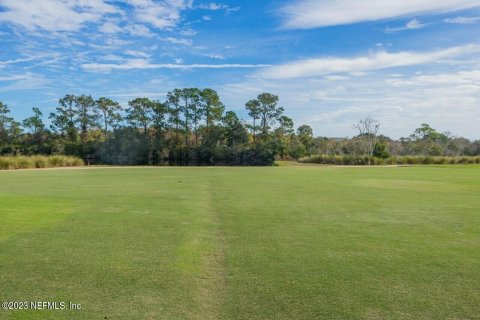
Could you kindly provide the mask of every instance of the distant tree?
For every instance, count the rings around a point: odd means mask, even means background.
[[[81,95],[76,97],[75,102],[77,110],[77,120],[76,120],[79,125],[80,129],[80,135],[81,141],[84,145],[87,141],[89,128],[98,126],[98,114],[95,109],[95,100],[90,96],[85,95]]]
[[[407,153],[430,155],[435,156],[444,154],[446,149],[448,148],[448,143],[451,139],[450,134],[448,133],[442,133],[438,132],[428,124],[424,123],[418,128],[414,132],[410,137],[402,139],[403,143],[408,149]]]
[[[190,91],[190,96],[191,94],[190,101],[191,99],[190,107],[192,118],[193,127],[195,142],[195,147],[198,148],[198,129],[200,122],[203,118],[205,112],[204,108],[204,104],[202,100],[201,90],[197,88],[191,88]]]
[[[0,102],[0,154],[15,154],[20,151],[21,143],[21,135],[22,131],[20,123],[14,120],[14,118],[9,116],[10,110],[6,105]]]
[[[278,119],[279,125],[278,129],[276,130],[280,132],[284,135],[293,135],[294,133],[294,124],[292,119],[286,116],[282,116]]]
[[[251,100],[246,103],[246,108],[249,112],[249,116],[252,117],[253,121],[253,125],[249,127],[251,128],[253,137],[254,143],[256,143],[256,133],[258,129],[256,122],[260,119],[260,103],[258,100],[254,99],[255,100]]]
[[[282,107],[277,107],[278,102],[279,100],[278,96],[268,93],[261,93],[257,98],[259,103],[260,115],[261,124],[260,124],[263,137],[266,138],[271,125],[275,123],[280,117],[283,114],[284,110]]]
[[[40,109],[36,107],[35,106],[32,110],[34,114],[33,116],[27,118],[22,121],[23,126],[32,132],[34,135],[44,130],[45,126],[42,119],[43,115]]]
[[[239,119],[237,115],[232,111],[227,111],[223,119],[223,125],[224,125],[227,144],[228,146],[232,147],[237,145],[246,143],[248,139],[247,132],[245,127]]]
[[[149,140],[149,136],[148,131],[149,126],[152,122],[153,118],[153,109],[154,103],[150,99],[146,98],[137,98],[128,102],[130,107],[126,110],[126,118],[131,125],[136,128],[142,128],[143,132],[144,140],[147,141]]]
[[[112,100],[108,98],[102,97],[95,101],[95,104],[98,109],[101,116],[101,121],[103,125],[103,129],[104,139],[106,141],[108,137],[108,131],[109,127],[113,127],[118,121],[121,116],[120,113],[122,109],[119,103]]]
[[[392,155],[388,152],[387,147],[387,143],[384,141],[378,141],[375,145],[374,147],[373,154],[374,157],[379,158],[386,159],[390,157]]]
[[[297,136],[293,136],[290,144],[289,155],[291,157],[294,159],[298,159],[307,155],[307,150],[305,146],[300,140]]]
[[[163,103],[159,101],[153,101],[152,108],[152,125],[154,129],[155,133],[155,142],[157,150],[161,150],[164,145],[164,136],[167,129],[167,118],[169,109],[167,103]]]
[[[169,107],[169,111],[170,117],[169,121],[171,125],[171,126],[175,131],[177,139],[176,144],[178,144],[179,140],[179,134],[181,125],[182,127],[181,112],[180,101],[181,91],[180,89],[176,89],[171,92],[168,92],[167,97],[167,103]]]
[[[294,124],[292,119],[286,116],[281,116],[278,120],[279,126],[275,129],[274,133],[277,147],[278,147],[278,152],[280,157],[283,158],[290,156],[291,146],[294,134]]]
[[[206,140],[210,142],[210,128],[214,127],[215,122],[221,121],[225,108],[225,107],[221,101],[219,95],[215,90],[207,88],[201,92],[201,96],[203,100],[204,105],[203,107],[205,119],[206,129]]]
[[[428,124],[424,123],[418,128],[416,129],[415,130],[411,137],[416,140],[421,140],[430,139],[435,140],[439,138],[441,134],[439,133]]]
[[[146,163],[150,163],[151,140],[149,133],[149,128],[153,121],[154,115],[154,102],[147,98],[137,98],[133,100],[128,102],[129,107],[126,111],[126,118],[129,123],[134,129],[141,128],[143,137],[143,147],[139,149],[144,151],[140,152],[143,153],[142,157]]]
[[[375,120],[370,117],[365,118],[356,123],[353,127],[358,130],[359,135],[358,136],[362,143],[366,154],[373,157],[374,147],[377,142],[378,138],[378,132],[380,127],[380,123],[376,120]],[[370,165],[370,159],[369,162]]]
[[[153,127],[158,131],[160,131],[166,129],[167,125],[167,116],[169,112],[168,105],[167,103],[163,103],[159,101],[153,101],[152,106],[152,119]]]
[[[313,131],[311,127],[307,125],[301,125],[297,130],[297,134],[300,141],[305,147],[306,153],[309,154],[311,149],[313,145]]]
[[[27,118],[22,121],[22,125],[27,131],[23,138],[23,153],[28,154],[47,154],[51,152],[51,148],[48,146],[49,132],[45,128],[42,118],[43,115],[40,109],[35,106],[32,110],[34,114]]]
[[[16,154],[20,153],[21,149],[22,139],[22,135],[23,129],[22,131],[21,123],[16,121],[12,119],[7,135],[7,147],[8,145],[7,151],[12,154]]]
[[[180,90],[180,109],[183,114],[184,118],[183,122],[184,128],[185,146],[189,149],[189,137],[191,132],[190,125],[192,121],[192,111],[191,113],[192,105],[192,101],[195,96],[195,89],[191,88],[185,88]]]
[[[77,130],[76,123],[77,111],[75,105],[76,97],[70,94],[66,94],[63,98],[59,99],[59,105],[56,109],[56,112],[50,113],[49,118],[51,121],[51,129],[56,132],[58,132],[64,137],[66,136],[71,143],[76,142],[77,138]]]
[[[9,126],[13,120],[13,118],[9,116],[10,111],[7,105],[6,105],[1,102],[0,103],[0,141],[4,142],[5,143],[7,139],[7,134]]]

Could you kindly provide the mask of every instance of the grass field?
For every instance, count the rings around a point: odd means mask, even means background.
[[[480,167],[470,166],[374,168],[304,167],[286,166],[266,168],[118,168],[63,170],[43,170],[0,172],[0,301],[63,301],[81,304],[82,310],[0,311],[0,319],[480,319]]]

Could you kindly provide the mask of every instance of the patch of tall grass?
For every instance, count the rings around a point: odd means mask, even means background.
[[[365,156],[337,155],[317,155],[313,156],[307,157],[298,160],[302,163],[310,163],[328,165],[423,165],[462,164],[480,164],[480,156],[475,157],[469,156],[456,157],[438,156],[399,156],[390,157],[385,159],[373,157]]]
[[[66,167],[83,166],[84,164],[82,159],[70,156],[59,155],[47,156],[43,156],[38,155],[34,156],[0,156],[0,170],[30,169],[31,168],[43,168]]]

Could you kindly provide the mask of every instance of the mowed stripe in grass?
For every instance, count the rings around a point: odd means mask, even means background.
[[[81,312],[16,312],[2,313],[15,318],[54,318],[90,319],[102,317],[127,319],[166,319],[197,318],[201,314],[218,312],[220,292],[209,288],[204,279],[212,266],[218,268],[217,263],[211,261],[217,252],[216,225],[214,214],[209,208],[208,187],[202,176],[194,176],[182,171],[171,172],[146,169],[88,170],[19,172],[15,175],[2,175],[0,198],[18,194],[24,197],[40,197],[46,199],[65,199],[66,209],[72,211],[63,221],[12,237],[0,243],[1,295],[2,300],[33,301],[70,301],[80,303],[85,307]],[[23,215],[22,206],[18,206],[18,215]]]
[[[40,221],[49,206],[59,215],[27,228],[3,228],[12,234],[0,239],[0,299],[5,300],[73,301],[85,307],[80,311],[2,312],[1,316],[14,319],[51,318],[91,319],[104,317],[118,319],[314,319],[322,318],[381,319],[476,319],[480,313],[480,250],[480,196],[480,169],[475,167],[349,168],[300,167],[274,168],[133,168],[60,171],[23,171],[0,174],[0,219],[18,227],[18,217],[12,218],[12,212]],[[35,199],[17,206],[11,199]],[[32,214],[38,206],[40,214]]]

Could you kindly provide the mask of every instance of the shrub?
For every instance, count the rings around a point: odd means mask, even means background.
[[[351,155],[345,155],[341,156],[333,155],[317,155],[300,159],[299,162],[304,163],[311,163],[327,165],[406,165],[431,165],[435,164],[439,165],[444,164],[480,164],[480,157],[461,157],[457,158],[453,157],[433,156],[410,156],[390,157],[385,159],[376,157],[362,156],[355,157]]]
[[[36,156],[32,157],[32,160],[35,168],[46,168],[48,165],[48,160],[43,156]]]
[[[434,159],[433,163],[436,164],[448,164],[449,159],[446,157],[434,157]]]
[[[9,170],[16,169],[15,162],[13,158],[9,157],[0,157],[0,170]]]
[[[14,157],[15,165],[16,165],[16,169],[25,169],[32,168],[33,166],[32,160],[30,157],[26,157],[18,156],[16,157]]]
[[[434,164],[434,158],[430,156],[426,156],[428,157],[424,157],[422,161],[422,164]]]
[[[24,156],[6,156],[0,157],[0,170],[9,170],[18,169],[37,168],[62,167],[69,166],[83,166],[84,164],[83,160],[78,158],[69,156],[56,155],[54,156],[34,156],[30,157]]]
[[[374,157],[384,159],[391,157],[390,153],[387,150],[387,144],[384,142],[377,142],[374,147],[373,154]]]

